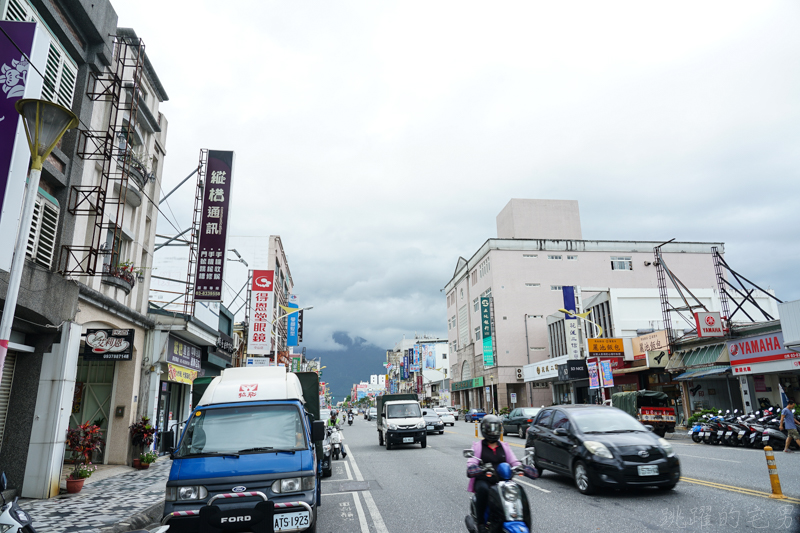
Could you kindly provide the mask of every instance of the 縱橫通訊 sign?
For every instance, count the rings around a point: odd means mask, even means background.
[[[272,302],[274,274],[274,270],[254,270],[252,274],[252,280],[249,305],[249,320],[247,353],[254,355],[267,355],[271,353],[272,345],[272,323],[274,319],[273,300]]]
[[[228,151],[209,150],[203,199],[197,254],[197,262],[195,274],[194,299],[198,301],[210,301],[221,302],[227,235],[234,162],[234,152]]]
[[[481,328],[483,340],[483,359],[484,367],[490,367],[495,365],[493,345],[493,333],[491,313],[491,299],[488,297],[480,297],[481,317]]]

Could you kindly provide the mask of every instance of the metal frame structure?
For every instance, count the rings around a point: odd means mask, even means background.
[[[82,130],[79,139],[77,154],[81,159],[102,161],[102,169],[99,183],[95,185],[71,185],[67,209],[71,215],[93,217],[91,238],[88,245],[63,244],[59,256],[59,272],[63,275],[97,275],[98,256],[110,254],[108,264],[112,269],[118,259],[113,243],[120,239],[128,186],[130,156],[133,133],[137,120],[141,91],[145,47],[141,39],[115,36],[113,46],[114,62],[110,68],[98,73],[92,71],[86,95],[94,101],[110,102],[108,125],[105,130]],[[107,231],[113,231],[111,250],[106,249],[102,238]],[[120,136],[124,139],[124,147],[118,144]],[[116,185],[120,189],[115,198],[114,191]],[[127,127],[122,123],[127,118]]]
[[[184,306],[183,311],[185,316],[189,317],[194,315],[195,300],[194,298],[195,278],[195,274],[198,257],[198,248],[201,222],[202,216],[203,194],[208,162],[208,149],[201,149],[199,159],[197,174],[197,182],[191,231],[188,239],[189,245],[189,255],[187,271]]]
[[[687,311],[693,314],[695,309],[702,309],[708,312],[708,310],[705,306],[668,267],[663,257],[661,249],[664,245],[674,241],[674,238],[659,245],[654,248],[654,264],[656,271],[663,319],[668,338],[670,352],[673,352],[673,346],[675,339],[674,331],[672,325],[671,314],[674,312],[679,314],[683,320],[691,324],[692,320],[685,317],[681,312]],[[667,284],[666,282],[667,278],[671,281],[674,287],[678,292],[681,299],[684,305],[680,307],[675,307],[669,302]],[[696,303],[692,304],[687,297],[687,295]]]
[[[743,307],[745,303],[749,303],[761,312],[765,320],[774,320],[776,319],[760,306],[753,295],[759,291],[779,303],[784,302],[732,269],[727,263],[715,245],[712,250],[717,287],[719,294],[721,306],[721,318],[724,331],[729,335],[733,318],[739,310],[752,322],[757,322]],[[671,353],[675,340],[674,332],[672,326],[671,313],[676,312],[688,323],[692,323],[692,319],[688,319],[680,313],[685,310],[693,314],[695,308],[710,312],[707,308],[669,268],[664,259],[660,248],[675,240],[672,239],[654,248],[655,263],[664,326],[667,332]],[[684,304],[681,308],[673,306],[668,300],[667,279],[671,281],[674,287],[678,292]],[[738,283],[738,287],[726,278],[725,271]],[[730,312],[729,300],[736,305],[734,310]],[[738,296],[742,301],[737,301]]]
[[[714,246],[712,250],[719,294],[722,302],[722,307],[724,315],[723,319],[728,321],[728,328],[733,317],[739,310],[752,322],[757,322],[742,306],[748,302],[761,312],[765,320],[774,320],[776,319],[761,307],[752,295],[758,291],[779,303],[784,302],[732,269]],[[738,284],[739,288],[725,278],[723,270],[727,271]],[[728,297],[736,306],[733,312],[729,312]],[[729,289],[742,299],[738,303],[735,296],[728,291]]]

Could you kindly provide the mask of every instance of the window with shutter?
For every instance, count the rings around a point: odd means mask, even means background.
[[[4,20],[19,21],[35,21],[48,32],[51,42],[44,74],[45,78],[42,90],[42,98],[59,104],[70,109],[74,94],[77,72],[77,66],[63,48],[58,40],[49,28],[41,19],[33,7],[23,0],[9,0],[3,18]]]
[[[60,210],[58,205],[39,195],[36,200],[27,246],[26,257],[47,268],[51,267],[55,251],[59,214]]]
[[[7,352],[2,375],[0,379],[0,446],[2,444],[8,409],[15,367],[16,355],[14,352]]]

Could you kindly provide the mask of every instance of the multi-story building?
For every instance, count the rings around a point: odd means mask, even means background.
[[[390,381],[384,385],[386,392],[416,392],[426,405],[450,405],[444,401],[449,401],[449,360],[450,346],[447,340],[424,336],[411,339],[404,339],[395,344],[394,350],[387,350],[387,375]]]
[[[545,360],[554,355],[549,347],[547,317],[563,307],[562,286],[571,286],[601,291],[613,288],[638,288],[657,289],[656,269],[653,265],[653,250],[660,242],[583,240],[577,201],[563,200],[528,200],[512,199],[497,217],[497,238],[487,240],[469,259],[459,258],[453,277],[446,285],[448,340],[453,357],[450,363],[454,405],[464,408],[500,408],[510,406],[515,398],[517,406],[552,404],[553,398],[548,383],[526,385],[523,370],[525,365]],[[665,260],[675,269],[686,274],[682,279],[690,288],[713,289],[716,285],[712,254],[714,246],[722,251],[722,243],[682,243],[672,242],[662,247]],[[482,325],[488,317],[491,341],[486,345]],[[481,309],[481,298],[488,298],[489,309]]]
[[[46,64],[41,67],[44,78],[42,97],[70,108],[80,119],[80,127],[67,133],[44,164],[34,217],[28,239],[28,252],[12,334],[9,357],[4,368],[0,397],[0,421],[14,420],[14,431],[4,431],[0,443],[0,466],[8,473],[10,485],[27,497],[43,498],[58,495],[66,428],[88,421],[100,426],[106,444],[94,461],[126,464],[130,456],[129,426],[137,417],[140,378],[146,334],[153,324],[145,315],[166,137],[166,120],[157,108],[168,98],[134,30],[117,28],[117,15],[108,1],[56,3],[39,0],[0,0],[3,20],[36,21],[50,41]],[[117,337],[117,352],[108,350],[110,336]]]

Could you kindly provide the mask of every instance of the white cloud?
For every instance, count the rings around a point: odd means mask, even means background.
[[[315,307],[307,319],[310,344],[336,350],[331,334],[341,330],[380,346],[391,346],[405,333],[447,331],[442,286],[449,280],[459,254],[468,257],[495,231],[494,217],[511,197],[579,199],[585,237],[601,239],[665,239],[725,241],[729,263],[786,300],[800,297],[790,266],[800,260],[798,223],[800,91],[800,34],[796,31],[797,9],[794,3],[740,2],[595,2],[545,3],[400,2],[386,3],[189,2],[143,0],[117,5],[121,25],[135,27],[171,99],[161,107],[170,122],[164,187],[168,190],[195,167],[201,146],[237,151],[233,235],[281,235],[300,297]],[[188,226],[194,192],[188,186],[168,201],[182,228]],[[241,286],[244,268],[230,263],[230,286]],[[172,232],[162,219],[159,233]]]

